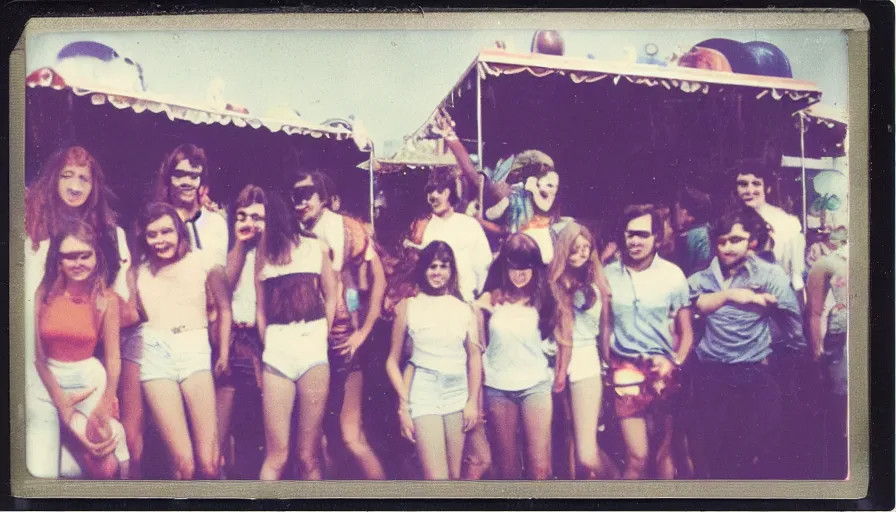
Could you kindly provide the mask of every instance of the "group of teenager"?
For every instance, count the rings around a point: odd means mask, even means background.
[[[503,181],[483,179],[446,121],[437,131],[458,158],[459,169],[433,171],[424,191],[431,212],[413,223],[399,247],[391,252],[378,243],[370,224],[342,212],[332,178],[319,170],[291,169],[280,188],[246,185],[226,213],[209,200],[209,166],[204,150],[189,144],[174,148],[160,166],[154,191],[127,233],[106,201],[103,169],[85,149],[73,145],[52,156],[25,194],[26,292],[33,310],[26,320],[27,390],[26,456],[29,472],[43,478],[141,478],[147,417],[151,417],[168,453],[172,479],[219,479],[228,467],[235,388],[248,382],[260,390],[265,456],[257,476],[263,480],[328,478],[333,435],[347,449],[348,461],[366,480],[390,477],[364,426],[365,375],[384,371],[394,394],[394,426],[413,446],[419,470],[414,479],[790,478],[782,459],[794,423],[792,381],[783,360],[817,361],[833,427],[826,443],[842,458],[836,478],[846,477],[846,237],[833,236],[813,251],[813,267],[805,271],[806,247],[798,220],[766,202],[770,174],[760,163],[746,162],[735,169],[733,186],[740,204],[711,220],[702,195],[688,188],[666,209],[644,204],[625,207],[603,244],[585,224],[558,214],[559,175],[550,157],[536,150],[517,155]],[[602,441],[611,420],[622,437],[622,456],[615,457]],[[565,468],[556,464],[558,435],[569,458]],[[371,355],[379,346],[386,354],[384,367]]]

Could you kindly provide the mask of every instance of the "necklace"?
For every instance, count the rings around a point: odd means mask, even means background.
[[[88,301],[88,296],[84,295],[75,296],[66,289],[63,294],[74,303],[77,304],[82,304]]]

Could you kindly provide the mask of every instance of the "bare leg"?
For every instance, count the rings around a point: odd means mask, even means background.
[[[216,387],[216,398],[218,431],[220,442],[219,452],[223,463],[223,468],[230,468],[234,462],[231,455],[231,425],[233,406],[235,394],[235,387]]]
[[[657,470],[657,478],[665,480],[674,480],[676,476],[676,468],[672,450],[673,420],[672,415],[657,415],[657,422],[662,434],[657,450],[656,458]]]
[[[496,459],[498,475],[501,480],[519,480],[521,476],[521,462],[519,456],[519,448],[517,434],[519,419],[519,408],[513,401],[500,397],[490,397],[488,401],[489,417],[489,424],[492,430]]]
[[[125,430],[127,443],[130,456],[128,475],[128,479],[140,479],[142,475],[141,464],[144,445],[144,431],[145,425],[142,386],[140,380],[140,365],[127,360],[122,360],[122,365],[119,390],[119,395],[121,422]]]
[[[463,464],[463,455],[465,440],[465,435],[463,431],[463,420],[462,413],[456,413],[449,415],[442,417],[445,434],[445,440],[449,477],[451,480],[460,480]]]
[[[648,454],[648,439],[646,422],[644,418],[636,417],[620,419],[620,425],[626,447],[626,466],[623,475],[623,479],[631,480],[644,478]]]
[[[320,456],[322,428],[328,393],[330,373],[328,364],[321,364],[309,369],[296,383],[299,413],[296,439],[298,455],[300,479],[305,480],[322,480],[322,470]]]
[[[188,429],[180,387],[174,381],[159,379],[143,383],[143,390],[155,422],[159,429],[173,460],[174,468],[174,480],[193,480],[195,472],[195,464],[193,452],[193,447]]]
[[[442,415],[426,415],[414,419],[416,446],[423,470],[423,478],[427,480],[449,480],[449,472],[446,442],[446,434]]]
[[[545,480],[551,477],[551,438],[552,400],[551,392],[530,395],[525,398],[521,407],[527,452],[527,471],[531,480]]]
[[[570,384],[570,391],[573,413],[573,427],[576,451],[576,459],[587,475],[587,479],[595,479],[602,473],[601,462],[598,453],[597,435],[602,394],[602,379],[600,375]]]
[[[262,394],[264,417],[265,443],[266,447],[265,458],[259,476],[259,480],[278,480],[282,478],[289,454],[289,436],[293,411],[295,403],[296,386],[293,382],[270,371],[265,371],[263,377],[263,390]]]
[[[215,393],[212,375],[210,371],[200,371],[192,375],[181,383],[181,388],[191,421],[194,444],[199,463],[198,468],[204,479],[218,479],[220,456],[216,414]]]
[[[366,479],[373,480],[385,480],[386,476],[384,468],[368,442],[363,429],[362,418],[363,390],[363,374],[359,371],[350,373],[346,381],[344,399],[340,416],[340,424],[345,445],[347,449],[360,465]]]

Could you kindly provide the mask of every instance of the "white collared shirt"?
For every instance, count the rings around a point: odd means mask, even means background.
[[[772,228],[770,235],[774,242],[773,251],[776,263],[784,269],[790,280],[794,290],[798,292],[802,291],[805,285],[803,276],[805,269],[805,257],[806,243],[801,224],[797,217],[788,213],[780,208],[766,203],[755,209]]]

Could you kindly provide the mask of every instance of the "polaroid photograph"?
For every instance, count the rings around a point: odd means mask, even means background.
[[[13,56],[12,91],[21,143],[12,153],[10,216],[14,258],[11,331],[14,494],[24,497],[574,497],[859,498],[868,483],[867,303],[855,290],[867,286],[867,77],[855,71],[868,52],[867,19],[860,13],[678,13],[488,13],[241,15],[32,19]]]

